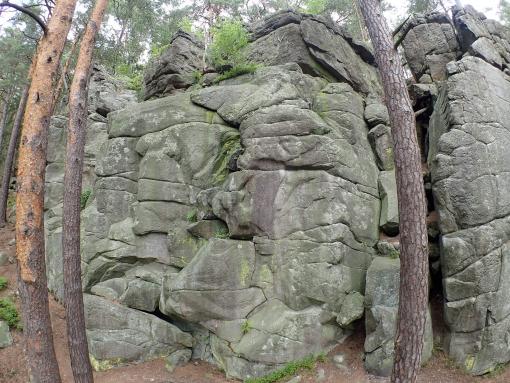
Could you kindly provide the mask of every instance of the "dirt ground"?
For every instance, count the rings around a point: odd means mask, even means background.
[[[163,360],[156,360],[150,362],[116,368],[105,372],[95,372],[95,383],[142,383],[146,382],[161,383],[232,383],[215,367],[203,362],[192,362],[170,373],[165,368]],[[325,362],[317,364],[315,370],[302,372],[300,383],[385,383],[389,380],[368,375],[363,368],[363,349],[364,335],[362,327],[332,351]],[[432,358],[421,371],[418,381],[422,383],[510,383],[510,368],[500,371],[496,376],[471,377],[456,368],[443,352],[436,350]],[[12,346],[0,350],[0,383],[28,383],[25,364],[21,331],[12,331],[14,342]],[[56,352],[61,371],[61,375],[64,383],[73,383],[67,349],[65,315],[63,307],[51,298],[50,306]],[[9,296],[19,304],[16,292],[16,283],[15,246],[10,242],[14,237],[14,228],[10,226],[0,230],[0,251],[4,251],[11,257],[12,263],[0,267],[0,275],[9,278],[9,287],[0,293],[0,298]],[[345,358],[345,368],[338,369],[332,362],[332,357],[341,352]],[[434,316],[440,316],[440,302],[435,302]],[[436,327],[435,334],[439,334],[442,330]]]

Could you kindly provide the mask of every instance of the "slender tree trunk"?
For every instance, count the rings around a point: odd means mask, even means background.
[[[31,83],[23,123],[19,152],[16,209],[16,252],[18,263],[20,292],[26,351],[30,380],[34,383],[61,383],[57,360],[55,355],[49,309],[45,259],[44,232],[44,188],[49,124],[54,107],[54,93],[61,56],[71,24],[77,0],[57,0],[45,33],[39,42],[31,73]]]
[[[415,118],[406,85],[403,68],[400,58],[393,45],[391,35],[378,0],[360,0],[360,5],[375,51],[375,56],[381,76],[392,128],[395,161],[400,224],[400,247],[401,251],[400,290],[397,330],[395,344],[395,357],[391,382],[408,383],[415,383],[420,366],[428,301],[428,266],[426,216],[426,206],[421,167],[420,153],[416,135]]]
[[[97,0],[83,37],[73,80],[70,90],[69,109],[69,115],[64,182],[63,223],[62,228],[64,300],[67,320],[68,342],[74,379],[76,383],[93,383],[93,374],[89,356],[85,326],[83,299],[81,277],[80,232],[80,206],[85,139],[86,139],[88,88],[95,39],[105,12],[108,0]]]
[[[4,165],[3,177],[0,192],[0,227],[4,227],[6,223],[7,213],[6,215],[10,180],[11,178],[13,165],[17,146],[18,138],[26,105],[28,96],[29,85],[27,83],[23,90],[14,121],[8,148]]]
[[[8,91],[3,100],[2,105],[2,116],[0,122],[0,152],[2,147],[3,137],[8,120],[8,116],[10,99],[12,92]]]

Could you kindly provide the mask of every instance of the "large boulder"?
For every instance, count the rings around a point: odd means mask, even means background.
[[[155,316],[125,307],[103,298],[84,294],[85,317],[89,347],[96,369],[103,369],[125,363],[146,361],[164,356],[168,356],[176,351],[192,347],[192,336],[180,330],[175,326]]]
[[[149,63],[144,74],[144,99],[147,100],[154,97],[163,97],[184,90],[192,85],[196,81],[196,77],[195,73],[202,73],[204,62],[204,45],[189,33],[179,30],[172,38],[167,48],[160,56]]]

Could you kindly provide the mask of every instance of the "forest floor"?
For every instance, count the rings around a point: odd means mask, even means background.
[[[191,362],[182,367],[178,367],[171,373],[165,369],[165,364],[162,359],[145,363],[120,367],[104,372],[94,373],[96,383],[226,383],[235,381],[226,379],[216,367],[203,362]],[[368,375],[363,368],[363,347],[364,337],[363,326],[330,353],[324,362],[318,362],[315,370],[301,372],[299,383],[382,383],[390,380]],[[448,357],[440,350],[435,350],[432,358],[421,370],[418,383],[496,383],[510,382],[510,368],[500,370],[491,376],[473,377],[467,375],[455,367]],[[28,383],[21,332],[12,330],[14,345],[0,350],[0,383]],[[50,307],[55,346],[63,383],[73,383],[67,347],[65,316],[63,306],[50,297]],[[19,301],[16,291],[16,273],[14,237],[14,228],[9,226],[0,230],[0,250],[7,253],[12,262],[5,266],[0,266],[0,276],[8,277],[9,283],[8,288],[0,292],[0,298],[11,297],[19,308]],[[331,359],[338,354],[342,354],[345,359],[344,368],[337,368]],[[433,307],[438,307],[432,315],[440,315],[440,302]],[[434,329],[437,336],[442,329]]]

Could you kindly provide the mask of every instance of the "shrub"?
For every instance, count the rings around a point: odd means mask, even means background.
[[[0,291],[6,288],[8,284],[8,282],[7,278],[6,278],[2,276],[0,276]]]
[[[6,298],[2,298],[0,301],[0,319],[6,321],[10,328],[11,327],[21,329],[20,317],[16,308],[14,304],[10,299]]]
[[[89,189],[82,191],[80,198],[80,202],[81,210],[82,210],[85,208],[88,201],[91,195],[92,191]]]
[[[246,59],[244,54],[243,49],[248,43],[248,33],[240,20],[226,20],[214,27],[212,31],[213,41],[210,47],[210,56],[212,64],[217,70],[222,71],[226,68],[231,67],[235,67],[246,63]]]

